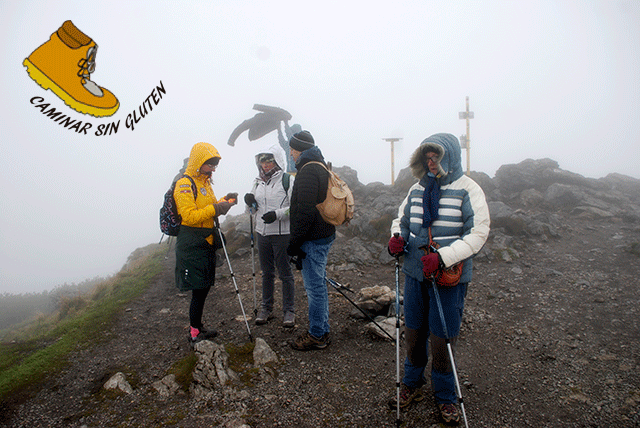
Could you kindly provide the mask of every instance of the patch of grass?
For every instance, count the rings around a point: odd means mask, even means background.
[[[48,322],[40,322],[19,331],[12,342],[0,344],[0,400],[3,401],[12,395],[38,385],[46,376],[58,371],[66,365],[69,354],[76,350],[88,347],[98,341],[105,340],[116,317],[127,304],[145,291],[155,276],[161,272],[161,259],[164,254],[164,250],[158,250],[147,257],[119,273],[97,288],[98,298],[74,298],[64,304],[60,312],[49,318]]]
[[[254,367],[253,352],[255,345],[254,343],[248,342],[241,346],[237,346],[233,344],[229,344],[225,345],[225,351],[229,354],[228,363],[230,369],[237,373],[242,383],[246,386],[253,386],[253,378],[258,374],[259,370]]]
[[[229,367],[235,371],[241,370],[243,366],[249,365],[253,365],[254,362],[253,357],[253,353],[255,346],[255,344],[251,342],[248,342],[240,346],[230,343],[225,345],[225,349],[229,355]]]
[[[196,353],[192,351],[187,354],[186,356],[174,363],[170,369],[169,369],[167,374],[174,374],[176,382],[178,383],[185,392],[187,392],[193,380],[193,372],[195,367],[197,363],[197,358]]]

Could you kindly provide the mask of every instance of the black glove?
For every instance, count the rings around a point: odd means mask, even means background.
[[[257,208],[258,206],[257,202],[255,198],[254,194],[250,193],[246,193],[244,197],[245,204],[250,207]]]
[[[275,221],[277,217],[275,211],[271,211],[266,213],[262,216],[262,220],[266,223],[269,224],[274,222]]]
[[[213,205],[215,209],[215,216],[225,215],[230,209],[232,205],[230,202],[224,201],[220,201],[222,202],[214,203]]]
[[[290,263],[293,263],[298,271],[303,269],[302,263],[302,259],[304,258],[297,257],[293,257],[290,259]]]
[[[302,260],[306,257],[306,253],[299,248],[294,248],[296,247],[289,246],[287,249],[287,253],[290,257],[291,255],[290,263],[294,264],[297,270],[302,270]]]
[[[290,244],[287,248],[286,252],[288,253],[286,254],[292,257],[296,256],[300,250],[299,248],[295,247],[294,247]]]

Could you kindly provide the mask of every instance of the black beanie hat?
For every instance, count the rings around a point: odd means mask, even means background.
[[[308,131],[304,130],[297,133],[292,136],[289,142],[290,147],[296,150],[301,152],[311,148],[315,146],[314,140],[311,134]]]

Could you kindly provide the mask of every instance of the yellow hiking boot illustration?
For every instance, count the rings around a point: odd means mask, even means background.
[[[71,21],[67,20],[58,30],[51,35],[50,39],[35,50],[31,54],[23,63],[32,79],[45,89],[50,89],[69,106],[79,112],[97,117],[111,116],[119,109],[119,101],[110,91],[99,86],[90,79],[90,74],[94,72],[96,67],[95,61],[98,45],[75,26]]]

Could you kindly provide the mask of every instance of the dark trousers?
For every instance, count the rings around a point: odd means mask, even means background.
[[[203,311],[205,303],[206,298],[210,290],[210,287],[200,289],[194,289],[192,292],[192,296],[189,313],[190,319],[190,326],[199,329],[203,327],[202,319]]]
[[[294,277],[286,250],[289,243],[290,235],[269,235],[263,236],[257,233],[259,260],[262,273],[262,308],[272,311],[274,304],[274,291],[275,275],[276,269],[282,282],[283,304],[283,312],[294,312],[294,299],[295,295],[294,282]]]

